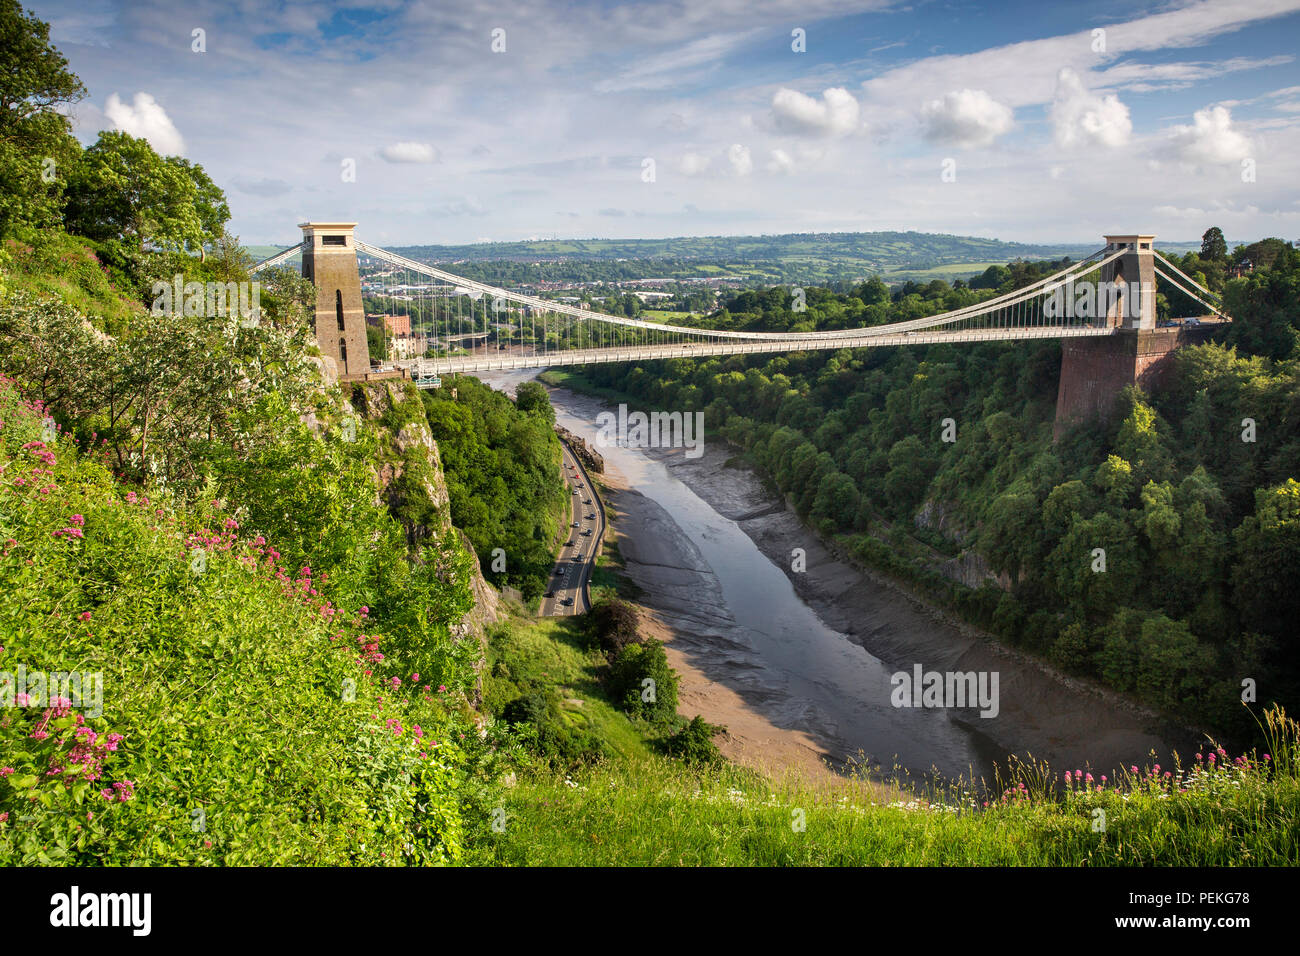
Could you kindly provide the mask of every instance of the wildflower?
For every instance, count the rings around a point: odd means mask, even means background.
[[[92,615],[90,611],[85,611],[80,616],[80,620],[87,621],[91,619]]]

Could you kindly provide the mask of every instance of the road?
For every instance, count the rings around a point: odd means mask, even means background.
[[[605,531],[605,514],[602,502],[581,462],[573,454],[568,445],[562,442],[562,466],[573,509],[568,539],[562,547],[548,586],[547,596],[542,598],[539,616],[565,616],[586,613],[590,608],[589,582]],[[566,599],[573,604],[564,605]]]

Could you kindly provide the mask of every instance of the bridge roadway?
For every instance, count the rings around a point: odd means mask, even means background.
[[[784,353],[811,350],[832,350],[905,345],[1105,336],[1117,331],[1110,327],[1076,326],[1069,327],[1033,326],[1006,329],[923,330],[873,334],[868,330],[822,339],[768,340],[753,342],[718,341],[589,349],[563,349],[524,354],[487,350],[483,354],[398,361],[395,365],[409,369],[420,387],[430,387],[419,378],[431,375],[607,363],[754,353]]]

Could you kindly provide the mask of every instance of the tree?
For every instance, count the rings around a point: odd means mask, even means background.
[[[527,414],[537,415],[549,422],[554,422],[555,414],[545,387],[539,383],[530,381],[522,383],[516,388],[516,406],[518,410]]]
[[[1221,229],[1216,226],[1208,229],[1202,236],[1201,258],[1215,261],[1224,259],[1227,255],[1227,244]]]
[[[1234,534],[1237,556],[1233,577],[1235,602],[1248,628],[1279,637],[1295,633],[1295,623],[1300,617],[1300,589],[1295,586],[1300,577],[1300,482],[1288,478],[1283,484],[1270,488],[1257,490],[1255,496],[1255,514],[1246,517]]]
[[[73,162],[80,148],[70,133],[70,122],[55,109],[72,104],[84,98],[86,91],[78,77],[67,69],[67,60],[49,42],[49,25],[31,15],[25,15],[16,0],[0,0],[0,236],[22,225],[50,225],[57,219],[62,188],[62,170]]]
[[[202,255],[203,245],[219,241],[230,212],[221,190],[213,184],[201,167],[179,157],[161,158],[146,141],[119,131],[103,131],[95,144],[87,149],[68,179],[66,220],[70,231],[101,241],[121,240],[138,249],[148,245],[176,250],[195,249]]]

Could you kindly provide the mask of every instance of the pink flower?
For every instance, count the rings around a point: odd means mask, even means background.
[[[439,685],[438,692],[441,693],[446,693],[447,689],[445,685]]]
[[[81,620],[86,621],[90,620],[92,616],[91,612],[87,611],[81,614],[80,617]]]

